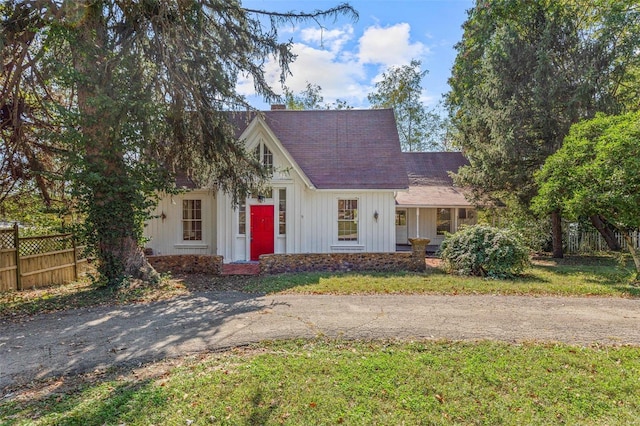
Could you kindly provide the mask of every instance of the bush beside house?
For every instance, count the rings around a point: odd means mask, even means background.
[[[530,263],[529,250],[513,231],[481,225],[475,225],[463,229],[454,234],[447,235],[440,248],[440,255],[443,261],[443,266],[447,271],[461,275],[470,275],[497,278],[509,278],[521,274]]]

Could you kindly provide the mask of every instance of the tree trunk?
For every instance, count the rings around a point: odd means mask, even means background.
[[[640,283],[640,252],[635,248],[633,240],[630,234],[626,231],[622,231],[623,236],[627,245],[629,251],[633,259],[635,265],[636,271],[635,282]]]
[[[563,249],[562,226],[560,211],[556,210],[551,213],[552,225],[552,240],[553,254],[553,258],[563,258]]]
[[[77,88],[78,108],[81,114],[81,122],[84,156],[78,184],[81,194],[81,206],[86,214],[85,225],[88,237],[88,243],[93,245],[98,261],[98,271],[108,286],[117,287],[129,278],[158,282],[159,275],[148,262],[138,242],[142,226],[140,215],[145,203],[135,176],[130,174],[130,167],[125,160],[127,149],[121,135],[113,131],[127,115],[119,114],[118,93],[110,83],[114,80],[105,41],[107,31],[100,4],[86,1],[83,5],[86,17],[77,28],[77,47],[75,53],[75,69],[82,77]],[[99,68],[94,64],[103,64]]]
[[[620,251],[621,247],[615,236],[614,232],[610,228],[600,215],[591,215],[590,218],[591,223],[602,236],[605,240],[610,250],[615,251]]]

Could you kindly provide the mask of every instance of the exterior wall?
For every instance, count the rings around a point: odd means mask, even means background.
[[[300,233],[302,239],[298,253],[370,252],[395,252],[395,201],[392,191],[369,191],[365,192],[351,191],[318,191],[306,190],[303,195],[302,212],[300,219]],[[358,199],[358,241],[338,241],[338,203],[339,199]],[[373,217],[378,212],[377,220]]]
[[[204,190],[196,190],[180,194],[163,196],[152,213],[154,217],[145,226],[144,235],[148,240],[145,244],[145,248],[151,249],[153,255],[185,255],[189,254],[202,255],[211,255],[216,254],[216,199],[210,191]],[[182,241],[182,200],[202,200],[202,241]]]
[[[274,235],[275,242],[274,249],[276,254],[307,253],[372,252],[395,252],[395,203],[392,191],[383,192],[373,191],[369,192],[319,191],[307,189],[301,179],[294,178],[287,181],[275,179],[271,182],[274,198],[264,200],[261,204],[274,204],[275,233],[278,233],[278,189],[286,189],[286,235]],[[246,231],[244,235],[238,233],[238,209],[233,209],[230,197],[220,193],[217,198],[218,204],[218,253],[224,257],[225,262],[250,260],[250,206],[260,203],[255,199],[247,199],[247,216]],[[338,241],[338,199],[358,199],[358,241]],[[373,218],[377,210],[379,219]]]

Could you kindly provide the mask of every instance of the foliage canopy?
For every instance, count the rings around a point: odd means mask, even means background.
[[[536,175],[536,180],[540,186],[539,194],[534,200],[534,208],[541,214],[553,209],[559,209],[566,215],[575,220],[593,215],[601,215],[624,236],[637,268],[638,278],[640,280],[640,255],[632,243],[629,231],[640,229],[640,112],[614,116],[599,114],[593,119],[573,125],[561,149],[548,158],[542,169]]]
[[[458,52],[450,81],[452,89],[447,98],[458,146],[463,149],[471,164],[459,171],[458,182],[473,188],[476,199],[503,198],[504,194],[514,194],[525,207],[538,190],[532,174],[558,149],[572,124],[595,115],[598,111],[616,113],[628,106],[632,98],[627,93],[636,93],[640,87],[638,80],[631,77],[640,63],[640,55],[636,47],[640,44],[640,9],[635,1],[578,1],[572,2],[545,0],[492,0],[477,2],[464,25],[463,40],[455,46]]]
[[[269,100],[277,98],[264,76],[264,64],[274,58],[282,68],[281,81],[288,74],[288,64],[294,59],[289,42],[279,42],[277,28],[280,23],[357,14],[347,3],[325,11],[306,13],[277,13],[245,9],[236,0],[101,1],[13,1],[0,5],[2,64],[0,107],[2,111],[1,191],[10,192],[17,179],[35,179],[42,194],[47,195],[49,182],[70,182],[73,196],[86,220],[82,231],[99,260],[100,271],[108,284],[117,285],[125,276],[142,277],[153,275],[138,245],[143,225],[158,191],[172,191],[172,173],[178,169],[189,173],[199,184],[231,193],[236,201],[257,186],[269,173],[244,149],[228,122],[228,110],[250,108],[245,99],[235,91],[238,77],[252,78],[256,92]]]
[[[408,65],[393,67],[384,72],[380,81],[375,84],[375,91],[368,95],[368,99],[373,108],[390,108],[394,110],[400,140],[403,151],[426,151],[436,149],[446,144],[446,121],[433,111],[426,108],[422,99],[422,80],[428,72],[421,69],[421,61],[413,59]]]

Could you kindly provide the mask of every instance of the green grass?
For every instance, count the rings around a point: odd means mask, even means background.
[[[299,340],[269,343],[219,354],[203,355],[146,366],[132,371],[114,371],[103,376],[80,379],[52,380],[39,390],[15,396],[0,406],[0,417],[6,425],[152,425],[187,425],[226,424],[230,425],[309,424],[506,424],[637,424],[640,411],[640,347],[585,347],[532,344],[417,342],[402,343],[385,341],[361,342]]]
[[[66,285],[19,292],[0,292],[0,320],[16,320],[35,314],[91,306],[148,302],[160,299],[167,299],[194,291],[227,291],[232,290],[262,293],[289,292],[314,294],[466,294],[537,295],[570,296],[640,297],[640,287],[632,283],[633,271],[629,266],[621,267],[613,257],[569,257],[559,262],[548,259],[537,259],[521,278],[510,280],[497,280],[449,275],[437,268],[430,268],[426,273],[317,273],[287,274],[259,277],[212,277],[195,275],[163,279],[159,285],[140,283],[117,291],[94,287],[88,279]]]
[[[248,283],[246,290],[269,293],[282,292],[321,294],[361,294],[380,293],[455,294],[545,295],[564,296],[603,296],[640,297],[640,288],[632,284],[631,278],[633,274],[629,269],[619,267],[613,258],[595,258],[577,259],[573,258],[559,263],[550,260],[538,261],[521,277],[511,280],[501,280],[450,275],[436,268],[421,274],[411,273],[347,273],[341,274],[323,273],[285,274],[260,278]]]

